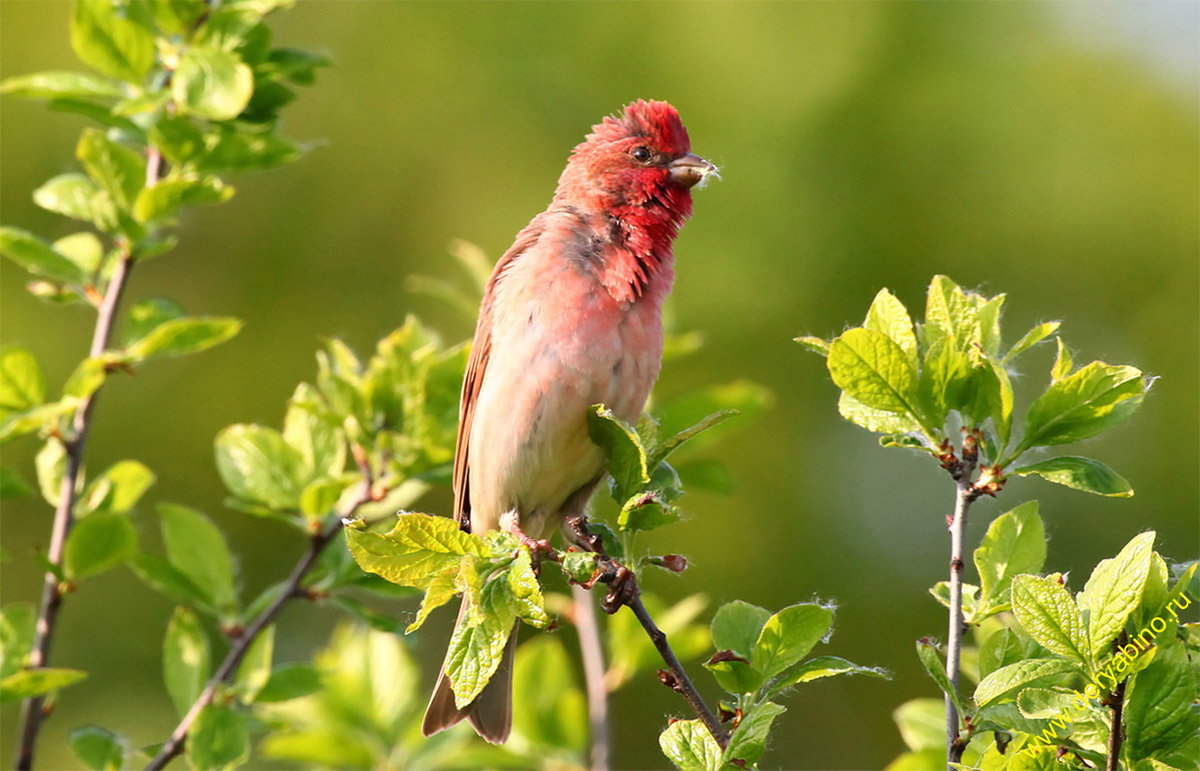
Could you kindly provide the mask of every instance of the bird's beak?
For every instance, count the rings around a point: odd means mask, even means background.
[[[671,162],[667,167],[672,181],[685,187],[690,188],[705,181],[710,175],[719,176],[717,167],[704,159],[689,153]]]

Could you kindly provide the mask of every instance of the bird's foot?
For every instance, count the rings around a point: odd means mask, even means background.
[[[613,614],[623,605],[630,605],[640,597],[640,590],[635,574],[626,567],[615,563],[610,563],[615,569],[610,577],[606,576],[600,579],[609,585],[609,589],[601,603],[603,609],[606,613]]]

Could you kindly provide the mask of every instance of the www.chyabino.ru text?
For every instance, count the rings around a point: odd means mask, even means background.
[[[1034,737],[1029,746],[1021,751],[1033,754],[1056,745],[1059,729],[1065,729],[1067,725],[1084,716],[1088,712],[1087,699],[1095,700],[1099,705],[1101,696],[1118,685],[1120,675],[1132,666],[1134,659],[1153,645],[1155,637],[1168,626],[1161,616],[1156,616],[1130,643],[1122,647],[1104,670],[1096,673],[1096,683],[1090,683],[1082,693],[1078,692],[1072,702],[1076,713],[1065,710],[1056,718],[1052,719],[1048,728],[1044,729],[1041,735]],[[1191,600],[1184,593],[1167,604],[1166,609],[1178,621],[1177,611],[1190,607]],[[1111,683],[1107,688],[1100,682],[1105,679]]]

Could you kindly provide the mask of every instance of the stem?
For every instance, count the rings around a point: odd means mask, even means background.
[[[1122,716],[1127,680],[1122,680],[1112,694],[1109,701],[1112,717],[1112,723],[1108,742],[1106,763],[1105,767],[1106,771],[1117,771],[1119,764],[1120,749],[1124,738],[1124,731],[1122,723]]]
[[[954,515],[950,525],[951,542],[950,577],[950,602],[946,673],[953,690],[957,693],[962,637],[965,630],[962,607],[963,539],[968,509],[976,494],[970,479],[972,463],[956,475],[956,499]],[[945,698],[948,771],[954,771],[948,764],[960,762],[966,743],[959,735],[959,716],[952,698],[947,694]]]
[[[577,584],[571,586],[575,604],[574,620],[578,633],[586,684],[591,734],[591,771],[608,771],[610,764],[607,689],[605,682],[605,669],[604,654],[594,605],[589,591]]]
[[[61,568],[66,541],[74,525],[73,511],[93,412],[100,388],[79,402],[72,419],[72,435],[62,440],[66,456],[66,461],[46,559],[53,565]],[[134,260],[129,246],[125,244],[99,307],[88,358],[99,358],[108,347],[119,308]],[[33,648],[30,653],[28,669],[44,668],[48,665],[55,630],[64,592],[53,572],[46,572]],[[15,764],[18,771],[31,769],[40,728],[48,712],[45,708],[45,696],[39,696],[24,700],[20,718],[20,737]],[[146,186],[156,185],[161,171],[162,157],[155,147],[148,150]]]
[[[347,504],[345,511],[337,513],[331,525],[311,537],[308,548],[292,570],[282,592],[266,609],[262,611],[237,639],[203,691],[177,726],[169,739],[146,767],[147,771],[163,768],[184,749],[184,743],[193,724],[205,707],[212,703],[218,688],[232,677],[254,641],[271,623],[286,604],[293,598],[306,595],[300,584],[321,554],[343,528],[343,519],[350,518],[361,505],[372,500],[372,477],[364,461],[359,460],[364,472],[358,495]],[[361,451],[355,447],[355,458],[363,458]]]

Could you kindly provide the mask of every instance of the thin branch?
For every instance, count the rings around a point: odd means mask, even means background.
[[[1124,736],[1124,728],[1122,722],[1123,705],[1125,699],[1126,687],[1128,680],[1122,680],[1110,696],[1108,700],[1111,711],[1111,728],[1107,746],[1106,771],[1118,771],[1120,752]]]
[[[352,517],[359,507],[374,499],[372,474],[360,447],[353,446],[354,455],[363,474],[358,493],[346,506],[345,510],[337,513],[333,521],[326,529],[311,536],[308,548],[294,567],[284,585],[284,589],[274,601],[255,618],[235,642],[201,694],[178,724],[170,738],[146,767],[147,771],[164,768],[169,762],[183,751],[189,731],[200,714],[213,700],[219,687],[233,676],[254,641],[272,622],[285,605],[294,598],[306,595],[301,584],[324,550],[344,527],[344,520]]]
[[[581,585],[571,585],[574,601],[574,621],[578,633],[586,685],[591,733],[591,771],[608,771],[610,764],[610,748],[608,714],[608,692],[605,680],[605,668],[604,653],[594,605],[590,592]]]
[[[956,482],[955,510],[949,525],[951,537],[950,577],[949,588],[950,598],[946,673],[953,691],[958,689],[962,636],[966,632],[962,609],[963,540],[969,507],[980,493],[971,480],[978,458],[976,437],[969,433],[962,442],[962,460],[957,460],[951,451],[948,458],[943,455],[943,464]],[[948,693],[945,697],[947,757],[947,771],[955,771],[950,764],[960,762],[967,742],[959,733],[959,715],[953,699]]]
[[[66,541],[74,525],[74,508],[93,411],[100,388],[81,400],[74,413],[71,436],[62,439],[66,457],[65,466],[46,559],[54,566],[61,568]],[[129,243],[124,243],[100,305],[89,351],[89,358],[99,358],[108,347],[119,308],[134,261]],[[63,588],[53,572],[46,572],[35,639],[29,658],[29,669],[47,667],[63,595]],[[24,700],[22,707],[20,737],[15,764],[19,771],[32,768],[37,739],[44,719],[48,714],[43,695]],[[146,185],[151,186],[158,182],[163,160],[158,150],[152,147],[148,151]]]
[[[668,670],[659,670],[660,681],[682,695],[723,751],[727,745],[729,738],[719,720],[699,694],[670,645],[666,635],[657,626],[641,600],[640,589],[634,573],[605,554],[601,539],[588,531],[585,517],[568,517],[566,524],[567,530],[577,542],[597,554],[598,574],[588,588],[597,581],[610,586],[601,607],[608,613],[615,613],[623,604],[631,609],[666,663]]]

